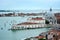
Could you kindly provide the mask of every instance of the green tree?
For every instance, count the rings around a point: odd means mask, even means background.
[[[49,24],[49,21],[47,20],[45,20],[45,24]]]

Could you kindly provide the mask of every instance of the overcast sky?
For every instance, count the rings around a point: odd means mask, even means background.
[[[0,0],[0,9],[11,10],[26,10],[24,9],[31,10],[44,9],[55,8],[53,9],[57,8],[55,9],[60,8],[60,0]]]

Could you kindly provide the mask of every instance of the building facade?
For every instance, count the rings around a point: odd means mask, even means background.
[[[55,13],[55,17],[56,17],[57,24],[60,24],[60,13]]]
[[[20,29],[33,28],[38,28],[46,26],[45,25],[45,18],[43,13],[40,15],[32,16],[31,14],[30,16],[27,20],[27,22],[23,22],[18,24],[16,24],[11,28],[14,29]]]

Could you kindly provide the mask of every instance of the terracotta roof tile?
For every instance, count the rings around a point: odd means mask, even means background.
[[[33,18],[30,20],[45,20],[42,18]]]
[[[23,22],[25,23],[16,24],[19,25],[26,25],[33,24],[37,24],[39,23],[29,22]]]
[[[40,38],[38,39],[43,38],[44,38],[44,36],[37,36],[34,38]]]

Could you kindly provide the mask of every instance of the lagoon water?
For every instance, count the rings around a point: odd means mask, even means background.
[[[33,36],[38,36],[40,33],[45,32],[49,30],[49,28],[44,28],[36,29],[24,30],[17,30],[13,31],[11,30],[7,30],[11,28],[13,24],[22,23],[20,22],[25,22],[26,21],[28,17],[0,17],[0,40],[23,40],[24,38],[35,37]]]

